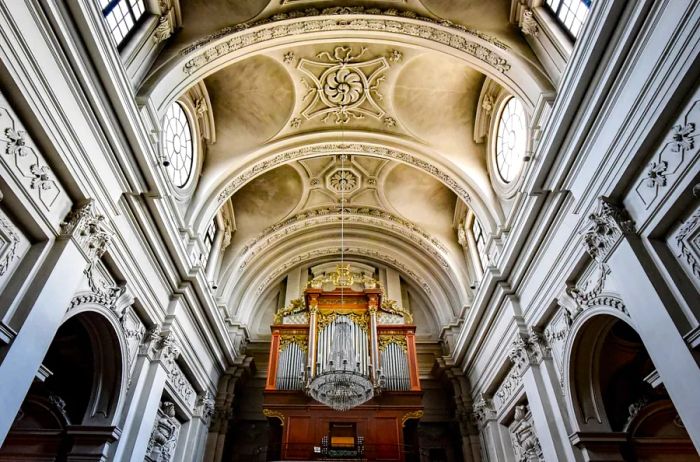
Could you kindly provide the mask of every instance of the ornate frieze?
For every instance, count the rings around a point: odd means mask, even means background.
[[[505,58],[501,56],[500,51],[509,49],[504,43],[490,36],[464,26],[441,20],[420,16],[411,11],[403,11],[391,9],[359,7],[336,7],[319,10],[315,8],[285,12],[249,24],[245,23],[226,28],[199,41],[181,51],[184,56],[203,50],[184,64],[183,72],[190,74],[211,62],[232,52],[270,40],[292,35],[297,36],[325,31],[345,31],[350,30],[372,32],[384,31],[432,41],[447,46],[476,58],[500,73],[508,72],[511,66]],[[219,42],[219,39],[229,36],[227,40]]]
[[[544,461],[543,452],[532,421],[532,416],[528,405],[520,405],[515,408],[514,420],[509,427],[516,462],[531,462]]]
[[[374,145],[359,143],[324,143],[310,146],[306,146],[279,154],[270,159],[256,163],[233,178],[217,196],[219,203],[223,203],[241,187],[253,178],[290,161],[338,152],[384,158],[399,161],[415,167],[434,177],[443,183],[467,204],[471,203],[471,197],[465,188],[460,185],[451,175],[435,165],[406,152]]]
[[[596,262],[604,262],[610,252],[624,235],[635,233],[635,226],[634,222],[624,208],[612,202],[604,196],[599,198],[597,207],[595,211],[588,216],[588,226],[582,234],[582,237],[588,253]]]
[[[449,269],[449,264],[444,255],[447,251],[444,244],[411,222],[402,218],[379,209],[368,207],[344,207],[342,217],[344,223],[351,223],[372,225],[394,231],[413,242],[436,260],[441,267]],[[293,233],[320,224],[340,223],[341,217],[341,207],[322,207],[305,211],[267,228],[251,240],[241,249],[238,270],[242,271],[254,260],[255,256],[275,243],[287,238]]]
[[[81,247],[90,262],[94,262],[103,255],[111,241],[113,233],[107,226],[106,219],[103,215],[97,213],[94,200],[90,199],[87,203],[72,210],[67,216],[61,226],[61,235],[65,237],[73,237]]]
[[[339,46],[334,48],[333,53],[325,51],[317,54],[318,61],[302,58],[296,67],[306,76],[301,81],[308,91],[303,98],[307,103],[301,114],[306,121],[320,116],[323,123],[330,122],[337,124],[346,124],[355,119],[362,119],[368,116],[380,120],[386,112],[379,103],[383,98],[378,87],[385,79],[384,72],[390,67],[387,59],[382,56],[360,61],[368,49],[364,47],[355,52],[351,47]]]
[[[522,376],[517,367],[512,367],[501,384],[500,384],[495,393],[493,399],[493,403],[496,410],[501,410],[506,403],[515,395],[522,385]]]
[[[181,425],[176,417],[175,406],[172,402],[163,401],[158,410],[155,423],[146,450],[145,462],[168,462],[173,460]]]
[[[331,247],[329,248],[318,249],[295,256],[272,272],[266,277],[256,290],[255,294],[257,298],[263,293],[270,283],[292,268],[303,262],[329,255],[341,255],[341,247]],[[428,295],[433,294],[430,286],[424,279],[398,260],[390,256],[374,250],[356,247],[347,247],[342,250],[345,255],[360,255],[375,258],[383,262],[396,268],[417,283]]]

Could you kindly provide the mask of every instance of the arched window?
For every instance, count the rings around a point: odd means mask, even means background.
[[[194,163],[194,149],[191,128],[188,119],[182,106],[178,103],[173,103],[167,110],[163,123],[163,163],[173,184],[179,188],[185,187],[188,183],[192,174]]]
[[[145,16],[145,9],[143,0],[99,0],[102,9],[102,13],[106,20],[110,33],[119,48],[131,34],[135,27]]]
[[[488,258],[485,247],[486,247],[485,238],[483,234],[483,230],[478,220],[475,217],[472,224],[472,231],[476,247],[477,252],[479,256],[480,264],[483,271],[488,263]]]
[[[577,38],[590,9],[591,0],[546,0],[546,4],[554,15],[566,30],[570,33],[573,38]]]
[[[515,179],[520,171],[523,159],[525,157],[527,142],[527,135],[526,118],[524,108],[522,104],[518,99],[511,97],[506,103],[501,113],[497,130],[497,137],[495,145],[495,157],[497,170],[499,175],[504,182],[508,183]]]

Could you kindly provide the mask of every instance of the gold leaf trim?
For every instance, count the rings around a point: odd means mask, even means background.
[[[280,423],[281,421],[281,426],[284,426],[285,422],[285,416],[281,412],[272,410],[270,409],[263,409],[263,415],[268,418],[274,418],[279,419]]]
[[[416,420],[421,418],[425,415],[423,410],[415,410],[417,411],[412,411],[407,413],[403,416],[401,421],[402,423],[402,427],[405,427],[407,421],[410,420]]]

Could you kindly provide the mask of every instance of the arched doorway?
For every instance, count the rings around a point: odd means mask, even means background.
[[[689,461],[700,460],[676,410],[639,336],[632,326],[620,317],[606,314],[600,314],[588,318],[576,328],[575,336],[572,343],[569,379],[571,402],[575,430],[574,441],[586,460],[613,460],[648,461]]]
[[[118,405],[122,379],[122,355],[116,331],[106,317],[95,312],[86,311],[72,316],[62,324],[53,340],[42,365],[16,417],[13,425],[0,451],[0,461],[60,461],[79,456],[83,460],[101,460],[107,453],[110,444],[118,438],[119,432],[112,424]]]

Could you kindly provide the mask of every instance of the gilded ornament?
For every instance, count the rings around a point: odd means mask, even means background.
[[[421,418],[425,415],[423,410],[418,410],[414,411],[411,411],[403,415],[401,422],[404,428],[408,420],[416,420]]]
[[[283,413],[269,409],[263,409],[263,415],[268,418],[275,418],[280,420],[281,426],[284,426],[285,422],[285,417]]]
[[[380,335],[378,340],[379,350],[384,351],[390,344],[394,344],[400,347],[402,351],[407,352],[407,341],[405,335],[397,334],[392,334],[390,335]]]
[[[289,306],[283,308],[276,313],[274,319],[274,324],[282,324],[284,317],[297,313],[302,312],[306,310],[306,306],[304,301],[302,298],[292,299]]]

